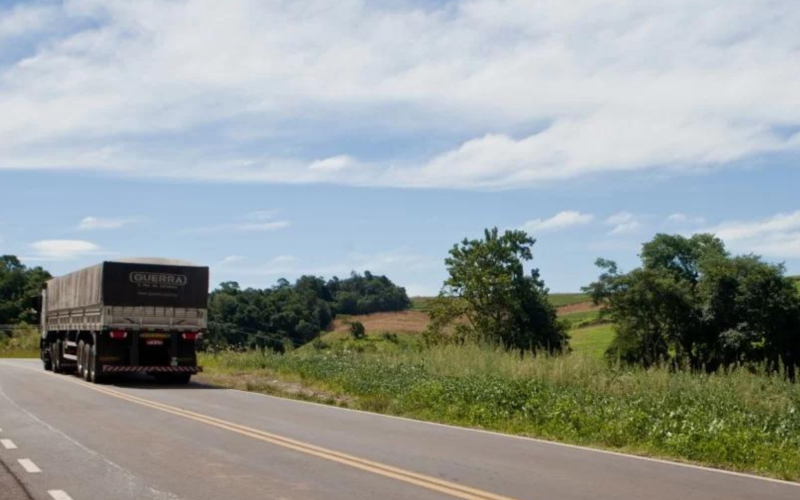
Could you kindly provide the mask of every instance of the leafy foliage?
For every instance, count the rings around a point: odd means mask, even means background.
[[[386,276],[374,276],[368,271],[362,276],[353,272],[350,278],[343,280],[335,278],[327,282],[321,277],[301,276],[293,285],[285,280],[279,280],[276,286],[266,289],[242,289],[234,282],[223,283],[211,293],[209,300],[209,342],[214,345],[231,345],[247,347],[268,347],[284,351],[286,345],[298,346],[309,342],[330,326],[332,320],[337,313],[360,314],[371,312],[403,310],[411,305],[404,289],[395,285]]]
[[[313,339],[330,323],[332,316],[329,303],[319,296],[312,279],[304,277],[297,280],[294,286],[285,280],[280,280],[276,286],[262,290],[250,288],[242,290],[236,282],[224,282],[209,296],[209,342],[216,345],[224,344],[254,347],[271,347],[282,351],[286,342],[295,345],[301,345]]]
[[[364,325],[360,322],[356,321],[351,323],[349,329],[351,337],[356,340],[364,339],[366,336],[366,331]]]
[[[37,298],[41,296],[41,289],[44,282],[51,278],[50,274],[40,267],[29,268],[22,264],[17,257],[3,254],[0,258],[0,324],[16,324],[22,322],[36,324],[39,320],[38,313],[35,306]]]
[[[597,265],[604,270],[598,280],[585,288],[595,301],[606,303],[605,311],[616,323],[617,334],[608,352],[609,357],[646,366],[668,362],[674,365],[713,371],[725,365],[767,363],[773,370],[783,366],[791,378],[800,362],[800,298],[791,280],[785,277],[783,266],[765,263],[755,255],[730,256],[720,240],[707,233],[690,237],[660,234],[643,246],[641,267],[622,274],[613,262],[598,258]]]
[[[548,291],[535,268],[526,276],[523,263],[532,259],[532,250],[535,240],[522,231],[506,231],[503,235],[495,228],[486,231],[482,240],[464,240],[452,248],[445,262],[449,275],[439,299],[430,307],[431,322],[429,338],[441,337],[452,326],[456,340],[471,338],[498,343],[507,348],[536,351],[561,352],[567,345],[566,327],[557,320],[555,308],[548,302]]]
[[[331,280],[326,285],[334,303],[333,308],[335,314],[342,314],[357,315],[405,310],[411,307],[411,302],[404,288],[397,286],[385,276],[376,276],[366,270],[363,276],[354,272],[348,279],[341,280],[335,277]]]

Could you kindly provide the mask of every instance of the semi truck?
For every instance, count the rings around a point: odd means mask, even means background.
[[[45,369],[58,373],[74,373],[92,383],[99,383],[116,374],[133,373],[149,374],[166,383],[188,384],[192,375],[203,370],[197,364],[196,343],[206,330],[209,277],[209,269],[181,260],[142,258],[107,261],[47,281],[42,289],[41,312],[41,358]]]

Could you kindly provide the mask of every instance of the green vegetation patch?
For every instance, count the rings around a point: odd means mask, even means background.
[[[411,309],[416,311],[427,312],[431,310],[431,304],[435,297],[411,297]]]
[[[591,310],[587,311],[581,311],[558,314],[559,319],[566,321],[571,328],[581,328],[595,325],[608,321],[605,319],[600,317],[600,310]]]
[[[603,324],[570,330],[570,346],[575,354],[590,356],[597,359],[602,359],[606,350],[610,345],[614,337],[615,332],[612,324]]]
[[[550,303],[555,307],[559,307],[581,303],[591,301],[591,297],[589,295],[581,293],[550,293],[548,297]]]
[[[28,326],[22,326],[12,331],[0,331],[0,358],[39,358],[39,333],[36,328]]]
[[[800,479],[800,385],[766,375],[754,375],[743,370],[714,374],[673,373],[663,368],[648,369],[612,367],[589,356],[526,356],[486,347],[445,345],[417,352],[397,352],[381,354],[338,353],[310,350],[281,355],[269,351],[225,352],[201,357],[211,376],[228,373],[235,379],[242,376],[301,381],[304,386],[317,388],[349,401],[348,405],[367,410],[645,454],[676,458],[729,469],[749,471],[794,480]]]

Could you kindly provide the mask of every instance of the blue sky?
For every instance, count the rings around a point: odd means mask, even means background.
[[[715,231],[735,253],[756,252],[800,275],[800,219],[798,155],[800,148],[800,40],[797,34],[800,6],[791,0],[687,1],[578,0],[574,2],[477,0],[460,2],[366,1],[126,1],[0,2],[0,250],[59,273],[116,256],[171,256],[211,265],[213,281],[232,280],[259,287],[307,273],[328,277],[366,269],[386,274],[415,294],[435,294],[445,276],[443,261],[448,249],[463,237],[479,237],[484,227],[524,228],[537,238],[534,262],[553,291],[574,291],[596,276],[593,260],[601,255],[633,268],[640,245],[658,232]]]

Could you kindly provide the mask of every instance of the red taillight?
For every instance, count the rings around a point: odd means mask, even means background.
[[[116,340],[124,339],[128,336],[126,331],[118,330],[114,330],[110,332],[110,337],[113,339],[118,339]]]
[[[183,339],[191,341],[195,341],[199,336],[199,332],[187,332],[182,334]]]

